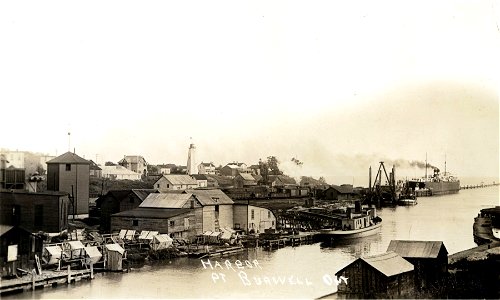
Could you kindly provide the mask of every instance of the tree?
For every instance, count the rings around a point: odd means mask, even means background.
[[[281,175],[284,173],[279,170],[279,163],[278,159],[274,156],[269,156],[267,159],[267,165],[269,170],[269,174],[272,175]]]
[[[322,184],[327,184],[325,178],[324,177],[320,177],[319,180]]]
[[[108,161],[109,162],[105,162],[105,166],[115,166],[116,164],[112,162]]]

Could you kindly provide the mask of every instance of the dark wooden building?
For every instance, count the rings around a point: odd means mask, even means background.
[[[323,191],[324,199],[327,200],[346,201],[359,199],[359,195],[355,192],[352,185],[333,185]]]
[[[3,225],[20,226],[29,231],[34,232],[40,231],[56,233],[64,230],[68,228],[68,222],[69,200],[67,193],[49,191],[38,193],[32,193],[24,191],[0,191],[0,220]]]
[[[51,160],[47,161],[47,190],[52,191],[59,191],[68,193],[71,197],[72,206],[70,214],[89,214],[89,200],[90,162],[71,152],[67,152]]]
[[[400,240],[392,240],[389,245],[387,251],[393,251],[414,265],[415,269],[415,277],[417,289],[428,288],[444,279],[446,277],[448,270],[448,253],[442,241],[422,241]]]
[[[34,263],[34,255],[37,254],[41,257],[42,247],[42,240],[23,228],[16,226],[4,225],[0,225],[0,264],[1,276],[15,276],[17,272],[17,268],[28,270],[33,269]]]
[[[391,251],[382,254],[366,257],[359,258],[342,269],[335,274],[339,279],[341,275],[348,280],[346,284],[342,279],[338,286],[338,293],[341,298],[354,298],[358,299],[369,298],[407,298],[414,297],[414,266],[396,253]]]
[[[100,216],[100,232],[109,233],[111,229],[111,215],[121,212],[131,210],[138,207],[147,196],[152,193],[157,191],[154,189],[133,189],[129,190],[116,190],[110,191],[96,200],[96,206]]]

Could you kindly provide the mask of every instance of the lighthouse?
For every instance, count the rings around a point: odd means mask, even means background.
[[[192,143],[191,143],[188,151],[187,168],[188,175],[198,174],[198,169],[196,165],[195,154],[196,148],[194,144]]]

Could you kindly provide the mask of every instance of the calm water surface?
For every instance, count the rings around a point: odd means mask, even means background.
[[[230,269],[204,269],[200,260],[183,258],[143,267],[124,274],[111,273],[97,274],[95,280],[79,282],[75,284],[9,296],[4,298],[66,299],[71,298],[139,298],[143,299],[154,298],[305,298],[310,299],[334,292],[337,288],[328,279],[358,256],[376,254],[385,252],[389,243],[393,239],[432,240],[443,240],[450,254],[476,246],[473,240],[472,230],[473,220],[481,208],[499,205],[499,188],[496,186],[482,189],[462,190],[458,194],[435,197],[422,197],[418,199],[419,204],[413,207],[385,208],[377,211],[383,220],[381,234],[359,240],[340,243],[328,248],[323,248],[318,244],[290,247],[269,251],[259,249],[250,249],[236,256],[212,259],[212,265],[217,261],[223,265],[227,258],[234,264],[234,260],[257,260],[261,268],[243,269],[252,285],[244,285],[237,272]],[[259,285],[251,278],[258,278],[286,276],[286,283],[269,286]],[[212,279],[212,272],[224,274],[225,281]]]

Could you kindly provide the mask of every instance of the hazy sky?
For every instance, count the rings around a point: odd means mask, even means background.
[[[0,1],[0,51],[1,147],[61,154],[69,149],[67,131],[71,131],[71,148],[85,158],[116,162],[125,155],[143,155],[148,162],[185,164],[191,136],[197,147],[197,160],[225,164],[231,161],[242,161],[251,164],[271,154],[286,162],[295,157],[304,162],[302,172],[311,175],[342,176],[365,174],[369,165],[376,167],[377,161],[414,160],[424,161],[426,153],[431,164],[443,168],[446,154],[448,170],[460,176],[499,176],[499,97],[500,9],[497,1],[454,1],[70,1]]]

